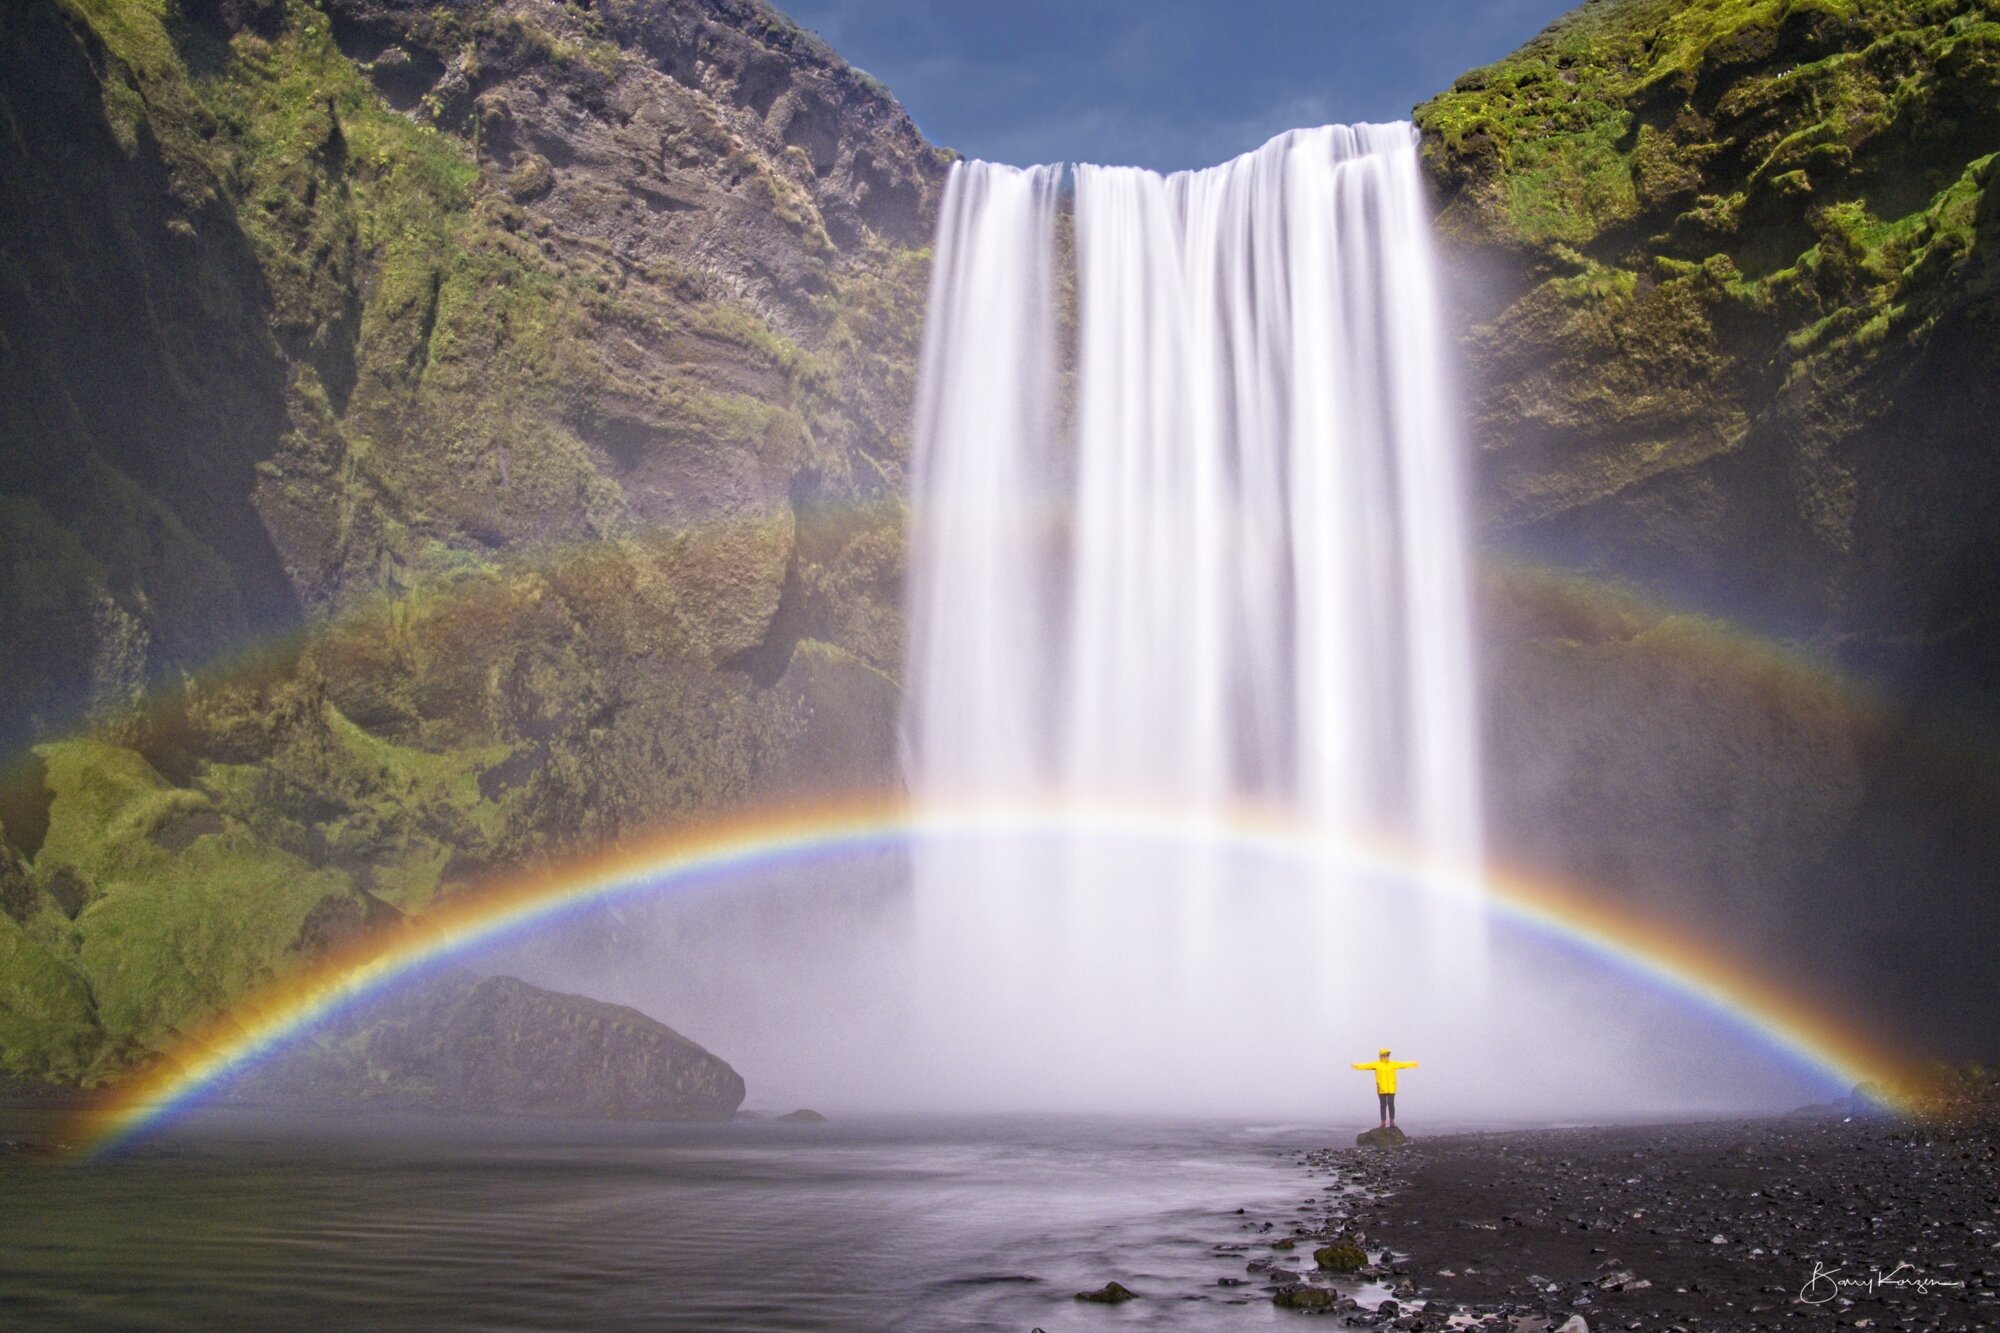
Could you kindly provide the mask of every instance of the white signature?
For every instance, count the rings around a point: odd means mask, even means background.
[[[1887,1273],[1875,1267],[1867,1276],[1840,1276],[1845,1270],[1845,1265],[1829,1268],[1816,1260],[1811,1275],[1799,1292],[1801,1302],[1815,1305],[1827,1303],[1847,1291],[1857,1291],[1866,1295],[1873,1295],[1887,1288],[1910,1289],[1924,1295],[1937,1288],[1963,1288],[1966,1284],[1963,1279],[1953,1280],[1922,1276],[1907,1262],[1901,1262]]]

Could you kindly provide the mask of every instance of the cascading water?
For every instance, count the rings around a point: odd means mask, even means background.
[[[1443,374],[1430,237],[1412,127],[1401,124],[1297,130],[1219,168],[1171,175],[1085,165],[1074,172],[1072,290],[1058,169],[956,164],[940,220],[916,418],[905,737],[906,774],[916,803],[1056,803],[1081,810],[1135,804],[1183,811],[1192,824],[1225,820],[1245,804],[1283,809],[1334,844],[1391,840],[1441,871],[1468,872],[1480,859],[1479,785],[1461,465],[1452,394]],[[1227,1041],[1233,1015],[1262,995],[1241,938],[1242,872],[1195,854],[1150,861],[1122,847],[1011,845],[999,837],[977,855],[919,852],[916,867],[922,1008],[934,1021],[932,1052],[960,1049],[1004,1087],[1072,1057],[1103,1061],[1152,1023]],[[1357,932],[1419,948],[1437,975],[1467,978],[1481,961],[1477,911],[1370,908],[1327,883],[1264,923],[1343,949]],[[1298,1017],[1330,1023],[1356,996],[1331,966]],[[1155,1052],[1131,1050],[1121,1076],[1169,1089]],[[1010,1073],[1008,1047],[1034,1052]]]

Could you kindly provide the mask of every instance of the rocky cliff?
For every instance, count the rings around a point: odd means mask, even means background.
[[[1990,895],[2000,857],[2000,444],[1989,400],[2000,375],[2000,10],[1990,3],[1808,0],[1592,0],[1518,52],[1417,109],[1458,308],[1490,563],[1486,591],[1495,840],[1505,856],[1630,895],[1787,970],[1844,1010],[1874,1010],[1967,1055],[2000,1041],[1975,960],[2000,946]]]
[[[27,0],[0,21],[0,657],[7,665],[0,782],[0,1070],[77,1079],[107,1074],[270,973],[491,873],[760,793],[887,778],[897,655],[903,433],[935,197],[947,158],[924,144],[891,95],[759,0],[422,5],[391,0]]]
[[[902,459],[932,216],[945,164],[881,88],[758,0],[180,0],[24,0],[0,10],[0,754],[0,1074],[101,1080],[262,980],[495,873],[750,797],[888,777],[900,629]],[[1607,887],[1789,966],[1828,995],[1857,991],[1972,1053],[2000,1040],[1969,955],[1993,950],[2000,781],[1985,741],[2000,718],[2000,451],[1993,447],[2000,24],[1990,0],[1598,0],[1416,111],[1440,209],[1479,459],[1495,843],[1505,858]]]

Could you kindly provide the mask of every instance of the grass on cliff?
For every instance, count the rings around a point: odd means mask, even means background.
[[[742,797],[773,773],[786,778],[828,691],[886,708],[894,686],[848,651],[895,664],[893,541],[903,421],[928,254],[875,244],[843,259],[832,251],[794,158],[767,160],[716,119],[709,148],[743,170],[743,198],[777,218],[833,294],[787,336],[718,278],[661,258],[641,267],[590,237],[559,235],[530,204],[551,182],[480,161],[485,110],[437,95],[397,112],[338,43],[328,14],[303,0],[277,0],[231,37],[171,0],[58,0],[86,44],[98,39],[103,113],[137,170],[156,152],[174,200],[169,228],[237,227],[256,268],[244,281],[285,367],[289,430],[257,467],[256,505],[317,628],[234,680],[216,671],[162,691],[179,700],[92,736],[44,744],[51,821],[32,866],[33,920],[0,915],[0,1046],[26,1075],[78,1080],[110,1073],[309,953],[323,926],[375,910],[362,892],[408,911],[497,872]],[[0,607],[49,620],[51,662],[91,658],[126,703],[149,681],[146,608],[113,601],[98,625],[94,598],[117,579],[117,561],[38,510],[0,505],[0,545],[30,550]],[[411,13],[410,32],[471,78],[482,59],[530,63],[599,93],[623,58],[578,10],[566,36],[477,6]],[[718,469],[724,522],[634,511],[619,478],[663,457],[671,467]],[[192,585],[215,579],[169,513],[135,509],[129,481],[92,476],[106,540],[152,532]],[[800,655],[784,691],[724,662],[780,674]]]
[[[1991,192],[2000,140],[2000,6],[1988,0],[1593,0],[1504,60],[1470,74],[1416,112],[1430,169],[1442,188],[1445,239],[1508,250],[1524,280],[1468,338],[1486,373],[1479,425],[1500,442],[1534,445],[1492,455],[1508,521],[1534,521],[1734,452],[1763,420],[1787,414],[1781,446],[1795,453],[1797,520],[1832,557],[1853,549],[1856,483],[1827,442],[1884,409],[1874,372],[1910,364],[1893,350],[1920,347],[1932,327],[2000,291],[2000,214]],[[1548,466],[1551,448],[1570,461]]]
[[[1445,222],[1463,232],[1543,250],[1559,265],[1575,265],[1580,250],[1595,262],[1639,271],[1653,254],[1692,263],[1725,256],[1728,295],[1768,306],[1805,291],[1797,306],[1893,307],[1909,284],[1969,250],[1984,174],[1976,169],[2000,130],[2000,10],[1982,0],[1837,3],[1832,0],[1708,0],[1690,5],[1648,0],[1601,0],[1572,14],[1508,59],[1470,74],[1416,113],[1434,165],[1458,193]]]

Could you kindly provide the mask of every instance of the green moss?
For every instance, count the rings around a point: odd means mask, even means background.
[[[717,111],[666,148],[678,168],[725,168],[740,200],[781,223],[821,300],[777,325],[701,264],[662,259],[643,270],[596,238],[558,233],[541,200],[594,188],[567,171],[478,156],[492,108],[467,102],[482,64],[557,81],[586,100],[603,92],[624,55],[600,38],[606,19],[580,9],[530,18],[456,7],[398,15],[402,43],[445,62],[447,79],[408,115],[394,110],[335,44],[327,13],[302,0],[271,7],[272,26],[223,38],[164,0],[72,0],[69,13],[110,51],[101,73],[107,119],[130,154],[157,143],[181,205],[170,226],[228,232],[232,282],[253,294],[243,334],[283,376],[284,427],[275,452],[257,454],[254,505],[311,617],[311,629],[244,670],[200,672],[88,738],[48,746],[52,820],[21,901],[34,908],[20,966],[56,1009],[80,993],[96,1028],[86,1057],[34,1057],[59,1076],[117,1067],[296,963],[325,907],[365,910],[363,891],[410,912],[491,875],[724,805],[817,768],[829,747],[815,702],[857,699],[887,717],[894,683],[815,634],[863,645],[875,666],[894,665],[900,543],[893,506],[928,255],[871,243],[838,255],[818,215],[803,153],[766,156]],[[241,632],[244,616],[226,566],[114,468],[87,475],[89,531],[23,503],[0,503],[0,545],[27,553],[0,594],[20,642],[50,644],[50,662],[100,666],[106,691],[124,696],[164,660],[181,666]],[[643,466],[675,473],[634,502],[619,479]],[[53,876],[79,900],[74,922],[38,887]]]
[[[1323,1270],[1344,1273],[1352,1273],[1365,1266],[1369,1260],[1366,1252],[1358,1245],[1350,1241],[1343,1240],[1315,1249],[1313,1253],[1316,1266]]]
[[[77,971],[88,980],[103,1026],[146,1045],[159,1044],[190,1025],[219,1013],[240,996],[275,977],[300,939],[309,914],[324,899],[348,896],[347,879],[332,871],[319,871],[243,832],[205,836],[169,861],[133,867],[100,887],[98,898],[78,921]]]
[[[94,1002],[95,1019],[108,1041],[154,1047],[276,973],[299,944],[309,913],[324,900],[349,897],[349,881],[337,872],[316,869],[220,815],[208,795],[171,785],[130,749],[79,739],[38,747],[53,798],[48,832],[34,864],[38,874],[67,873],[87,886],[87,899],[73,926],[69,982],[38,968],[51,997],[83,985]]]
[[[1835,554],[1849,548],[1852,505],[1837,498],[1852,487],[1817,434],[1866,414],[1873,399],[1850,396],[1900,348],[1918,346],[1940,319],[1993,290],[1990,185],[2000,129],[2000,49],[1991,8],[1971,0],[1888,0],[1864,5],[1815,0],[1599,0],[1570,14],[1506,60],[1471,74],[1416,112],[1427,164],[1443,195],[1440,227],[1448,242],[1509,252],[1520,283],[1468,338],[1486,396],[1474,407],[1507,523],[1534,522],[1734,451],[1773,408],[1797,415],[1785,439],[1814,453],[1796,463],[1798,516]]]
[[[104,1041],[86,984],[10,918],[0,913],[0,1075],[70,1082],[84,1082],[100,1064]]]

